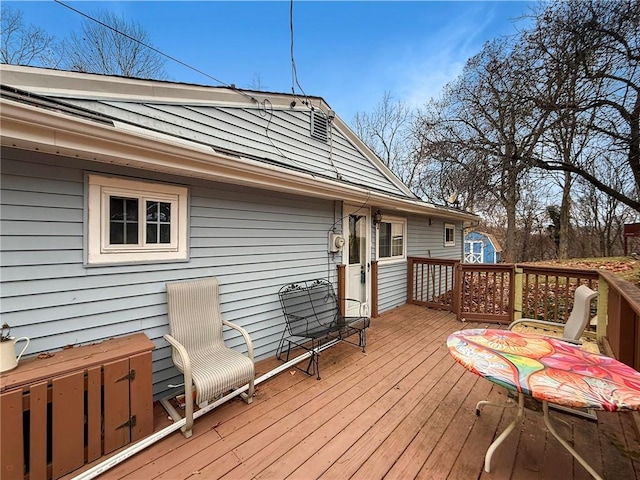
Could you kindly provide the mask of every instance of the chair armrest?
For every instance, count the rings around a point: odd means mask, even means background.
[[[346,302],[354,302],[360,305],[359,312],[358,312],[360,317],[369,317],[369,315],[363,315],[362,312],[362,307],[367,305],[367,304],[362,302],[359,300],[351,298],[338,298],[339,301],[343,300]]]
[[[534,319],[520,319],[513,322],[507,327],[511,331],[513,327],[517,325],[526,323],[538,325],[555,327],[561,330],[564,326],[563,324],[556,322],[547,321]],[[582,345],[581,341],[563,337],[555,337],[560,340],[577,345]]]
[[[519,324],[526,323],[532,323],[542,325],[551,326],[562,329],[565,325],[561,323],[534,319],[530,319],[524,318],[525,319],[520,319],[513,322],[508,326],[509,331],[515,326]]]
[[[188,371],[191,372],[191,368],[190,359],[187,351],[185,347],[173,337],[169,334],[165,334],[164,337],[167,342],[176,350],[180,357],[182,361],[183,367],[184,372]]]
[[[181,359],[182,364],[185,388],[185,415],[186,423],[182,430],[187,436],[191,436],[191,433],[186,433],[191,431],[193,427],[193,415],[194,405],[192,381],[192,372],[190,359],[187,351],[185,347],[173,337],[169,334],[165,334],[163,337],[178,353]]]
[[[223,325],[225,325],[238,331],[242,334],[247,345],[247,353],[252,362],[254,361],[254,355],[252,342],[250,337],[247,331],[242,327],[231,322],[227,321],[223,319],[222,321]]]

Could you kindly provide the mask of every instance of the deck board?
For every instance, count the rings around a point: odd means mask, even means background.
[[[258,385],[254,402],[250,405],[234,399],[195,421],[193,437],[186,439],[178,431],[108,471],[104,478],[141,479],[316,479],[429,479],[474,480],[563,478],[584,479],[590,476],[544,429],[541,408],[525,410],[525,420],[494,453],[491,474],[483,471],[485,452],[490,443],[513,418],[516,409],[485,407],[478,418],[475,414],[475,403],[480,400],[506,401],[506,390],[472,374],[456,363],[448,353],[445,342],[448,335],[458,329],[485,326],[474,322],[460,323],[453,314],[412,306],[403,306],[372,320],[366,354],[354,346],[343,343],[324,351],[320,358],[321,380],[292,368]],[[551,412],[557,430],[571,441],[605,479],[640,480],[640,447],[631,419],[622,414],[600,413],[598,423],[557,412]],[[261,375],[281,363],[270,359],[256,365],[257,375]],[[170,423],[156,404],[155,426],[156,431]]]

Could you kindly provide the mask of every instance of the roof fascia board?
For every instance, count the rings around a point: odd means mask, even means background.
[[[428,215],[465,221],[477,220],[476,216],[465,212],[453,211],[417,200],[397,198],[383,193],[318,177],[251,159],[226,156],[200,144],[190,145],[143,134],[134,130],[125,130],[6,99],[0,98],[2,121],[1,144],[5,146],[48,153],[190,177],[199,178],[328,199],[376,205],[402,212]]]
[[[2,65],[2,83],[40,95],[49,95],[61,98],[81,98],[97,100],[113,100],[168,103],[166,104],[215,105],[240,106],[244,108],[260,108],[260,103],[268,98],[272,108],[290,110],[306,110],[317,107],[327,115],[331,107],[320,97],[304,97],[311,105],[292,105],[293,96],[289,94],[247,91],[225,87],[204,86],[163,81],[83,73],[42,68],[10,65]],[[338,128],[358,150],[370,160],[383,175],[408,197],[416,197],[413,193],[348,126],[337,114],[331,128]]]
[[[18,89],[42,95],[56,96],[62,98],[81,98],[99,100],[120,100],[146,102],[159,102],[173,104],[206,105],[231,105],[259,107],[261,101],[268,98],[274,108],[280,108],[308,110],[309,107],[303,105],[291,107],[292,96],[288,94],[250,91],[220,86],[198,85],[165,81],[141,79],[66,71],[42,68],[10,65],[2,65],[0,69],[2,73],[2,83]],[[325,103],[318,97],[309,97],[321,104]]]

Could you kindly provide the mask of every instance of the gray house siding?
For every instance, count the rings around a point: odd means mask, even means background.
[[[296,169],[302,169],[330,178],[337,178],[357,184],[366,178],[368,187],[392,194],[405,194],[390,179],[381,173],[349,140],[344,133],[334,127],[330,128],[330,140],[323,142],[311,137],[310,132],[311,110],[268,110],[244,107],[194,106],[77,99],[56,98],[62,102],[104,115],[110,118],[173,136],[244,156],[274,162]],[[127,128],[125,124],[115,128]]]
[[[336,217],[334,202],[197,180],[190,180],[61,157],[3,148],[1,189],[2,201],[0,259],[1,268],[0,285],[2,321],[10,324],[14,335],[31,337],[28,355],[141,331],[145,332],[157,347],[153,354],[154,394],[164,392],[167,383],[181,382],[171,362],[170,349],[161,337],[167,331],[165,282],[215,276],[220,280],[221,308],[225,318],[246,328],[254,343],[256,360],[273,355],[284,326],[277,295],[280,285],[300,279],[328,277],[335,282],[335,259],[327,254],[327,233]],[[189,186],[190,259],[186,262],[87,267],[83,263],[85,194],[85,172],[129,176]],[[228,344],[241,350],[245,347],[240,337],[228,330]]]
[[[426,217],[412,215],[407,217],[407,255],[412,256],[462,260],[463,238],[463,227],[461,223],[455,224],[455,232],[456,242],[455,246],[444,246],[444,224],[452,222],[446,222],[441,219],[434,218],[430,220]],[[380,313],[406,303],[407,293],[407,263],[405,262],[379,263],[378,291],[379,301],[378,308]]]

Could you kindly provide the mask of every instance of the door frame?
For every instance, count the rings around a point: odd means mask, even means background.
[[[365,275],[365,284],[364,299],[360,299],[366,307],[366,312],[360,312],[368,316],[371,311],[371,266],[372,240],[371,207],[367,207],[344,203],[343,206],[343,222],[342,229],[346,242],[345,248],[343,248],[343,254],[342,261],[345,266],[345,295],[349,297],[351,277],[350,279],[349,252],[349,236],[351,232],[349,230],[349,219],[351,215],[356,213],[366,218],[365,233],[365,238],[366,246],[364,255]]]

